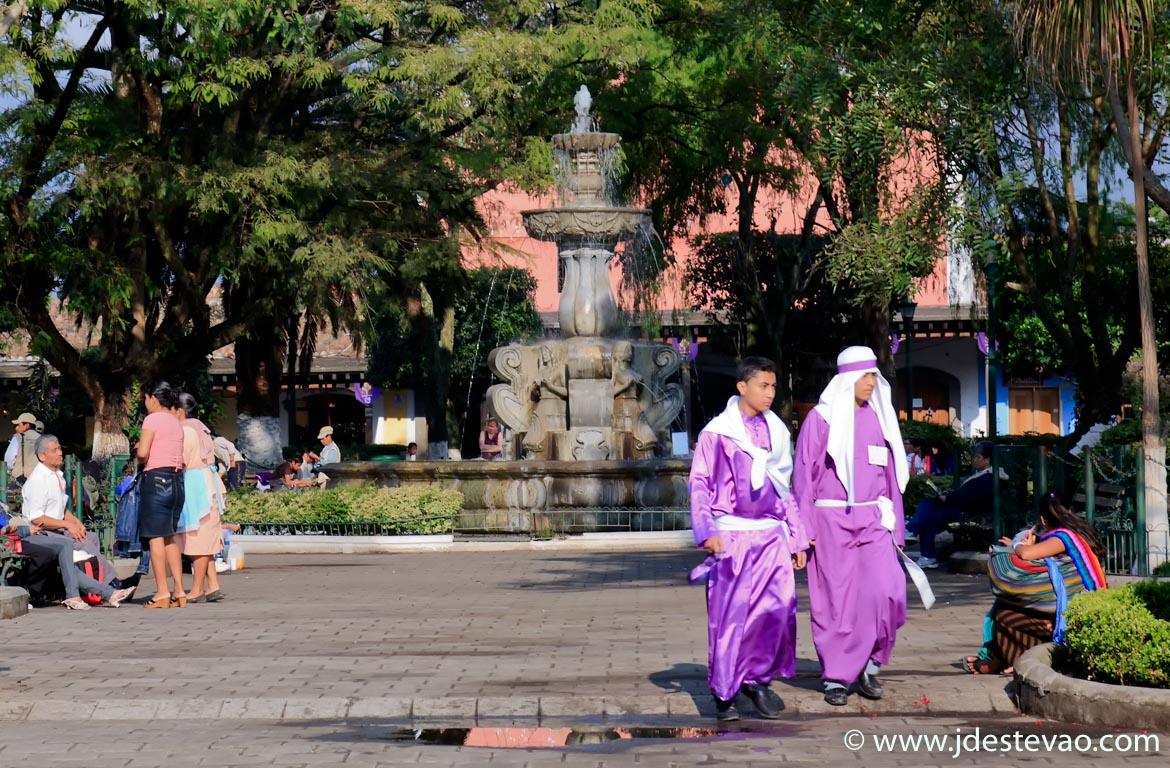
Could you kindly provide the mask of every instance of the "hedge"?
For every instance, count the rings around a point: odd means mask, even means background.
[[[1072,598],[1066,613],[1067,627],[1064,642],[1068,646],[1075,673],[1088,679],[1108,683],[1170,689],[1170,583],[1150,581],[1079,594]]]
[[[326,490],[310,489],[300,491],[262,492],[248,489],[230,493],[226,505],[225,520],[247,526],[325,524],[378,525],[397,533],[450,533],[462,506],[463,495],[457,491],[433,487],[373,488],[342,488]]]

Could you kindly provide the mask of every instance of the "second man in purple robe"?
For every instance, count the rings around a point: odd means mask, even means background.
[[[770,408],[776,391],[776,366],[766,358],[748,357],[738,365],[737,397],[731,397],[724,412],[711,421],[698,436],[689,482],[692,522],[696,543],[711,554],[692,574],[692,582],[707,576],[708,637],[708,680],[719,720],[739,719],[733,700],[740,691],[750,699],[758,713],[765,718],[779,717],[784,702],[768,686],[776,676],[791,677],[795,674],[796,604],[794,569],[804,568],[809,541],[789,489],[792,466],[790,433]]]
[[[904,544],[905,522],[901,497],[909,475],[888,382],[879,373],[875,354],[867,347],[848,347],[838,357],[838,373],[826,387],[817,406],[805,418],[796,443],[793,489],[812,547],[808,575],[812,639],[821,663],[825,700],[832,705],[846,705],[851,684],[862,696],[878,700],[883,694],[878,675],[881,666],[889,661],[898,629],[905,623],[907,607],[906,581],[900,563],[899,548]]]

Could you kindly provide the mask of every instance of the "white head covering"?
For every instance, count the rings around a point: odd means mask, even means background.
[[[853,478],[855,406],[854,385],[865,373],[876,373],[877,382],[869,403],[876,415],[885,440],[894,451],[892,459],[900,491],[904,491],[909,477],[907,462],[901,460],[902,441],[897,414],[893,405],[890,385],[878,369],[876,355],[869,347],[853,346],[845,349],[839,354],[837,361],[838,372],[822,393],[816,409],[829,425],[827,452],[834,462],[836,472],[851,500],[853,496]]]

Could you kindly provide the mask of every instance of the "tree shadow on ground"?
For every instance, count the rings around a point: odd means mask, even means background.
[[[645,588],[661,587],[670,588],[688,585],[687,576],[690,570],[703,559],[702,554],[686,550],[666,551],[583,552],[579,554],[561,554],[546,556],[532,562],[532,577],[500,585],[505,588],[550,591],[575,591],[601,589]]]

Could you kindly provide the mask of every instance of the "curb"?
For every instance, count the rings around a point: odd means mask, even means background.
[[[663,532],[634,532],[590,533],[558,539],[510,541],[491,541],[457,540],[451,535],[383,536],[267,535],[232,535],[232,542],[241,544],[247,554],[355,554],[496,551],[570,550],[610,550],[627,549],[638,550],[694,548],[694,537],[691,530]]]
[[[18,587],[0,586],[0,620],[16,618],[25,615],[29,612],[29,594],[25,589]]]
[[[660,695],[628,696],[504,696],[428,698],[392,697],[243,698],[58,700],[0,701],[0,721],[155,720],[201,720],[232,719],[281,721],[333,720],[399,720],[414,723],[484,722],[497,725],[511,721],[574,720],[605,718],[713,718],[715,711],[710,694],[675,693]],[[882,701],[868,701],[853,694],[844,708],[827,705],[819,692],[780,688],[787,715],[931,716],[940,714],[985,717],[991,714],[1015,714],[1015,709],[1005,697],[1002,707],[988,706],[987,699],[976,697],[979,706],[948,707],[945,701],[924,704],[920,699],[888,695]],[[754,710],[745,700],[742,710],[750,717]]]
[[[1033,648],[1021,656],[1015,666],[1019,687],[1018,704],[1021,712],[1074,723],[1149,730],[1163,732],[1170,731],[1170,690],[1114,685],[1077,679],[1057,672],[1054,668],[1063,662],[1067,649],[1054,643],[1048,643]]]

